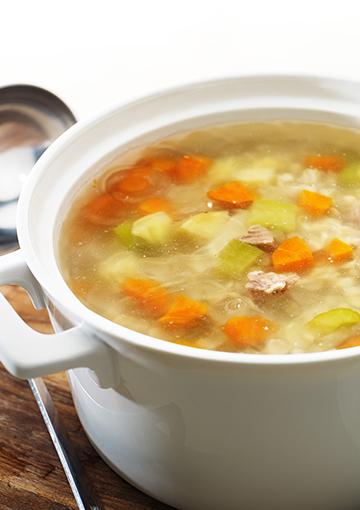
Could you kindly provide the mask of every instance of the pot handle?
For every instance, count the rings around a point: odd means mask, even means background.
[[[18,315],[2,294],[0,292],[0,358],[7,370],[17,377],[25,379],[40,376],[74,368],[86,367],[96,371],[101,387],[111,387],[114,383],[114,370],[110,348],[103,342],[84,330],[81,325],[57,334],[42,334],[30,328]],[[24,287],[30,294],[34,304],[39,308],[44,306],[44,302],[41,288],[24,261],[21,250],[0,257],[0,284],[18,284]]]

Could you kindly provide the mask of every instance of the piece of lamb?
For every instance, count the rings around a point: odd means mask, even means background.
[[[248,281],[246,285],[246,289],[258,294],[267,295],[275,294],[283,292],[293,285],[299,280],[299,276],[295,273],[283,274],[271,272],[258,271],[254,271],[247,274]]]
[[[272,251],[275,247],[275,241],[272,233],[266,228],[259,225],[253,225],[248,228],[247,233],[239,238],[240,240],[246,243],[256,246],[265,251]]]

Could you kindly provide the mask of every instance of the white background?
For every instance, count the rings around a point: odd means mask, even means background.
[[[132,97],[161,88],[218,76],[257,72],[303,72],[360,78],[360,2],[355,0],[151,0],[0,0],[0,85],[23,82],[36,84],[48,88],[62,97],[81,119]]]

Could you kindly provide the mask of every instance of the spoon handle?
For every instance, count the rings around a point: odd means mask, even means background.
[[[12,203],[16,203],[17,202],[19,197],[15,197],[7,200],[0,200],[0,207],[8,205]]]
[[[15,249],[18,245],[16,229],[8,228],[1,228],[0,226],[0,256],[6,249],[10,250],[11,248]],[[0,206],[1,208],[1,203]]]
[[[77,453],[69,439],[62,420],[55,407],[51,396],[45,384],[41,378],[29,379],[29,384],[39,408],[46,426],[51,438],[78,506],[79,510],[101,510],[97,498],[86,477],[80,460]]]

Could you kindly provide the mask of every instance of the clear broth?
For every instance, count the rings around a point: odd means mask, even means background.
[[[134,249],[125,246],[114,233],[114,228],[123,221],[133,222],[141,217],[138,208],[140,198],[131,194],[123,200],[130,202],[129,208],[105,224],[97,224],[84,217],[84,208],[107,190],[115,172],[130,170],[131,153],[118,155],[74,200],[61,229],[60,242],[60,267],[69,287],[86,306],[110,320],[137,331],[166,340],[205,349],[271,354],[321,351],[336,348],[347,339],[360,335],[360,323],[347,324],[327,332],[310,329],[307,323],[317,314],[341,307],[360,312],[360,225],[355,214],[358,207],[360,219],[360,186],[345,186],[339,183],[339,172],[310,168],[304,163],[309,155],[334,155],[343,158],[345,165],[360,163],[360,133],[354,130],[326,125],[290,122],[246,123],[210,127],[165,139],[136,151],[135,167],[159,157],[179,158],[183,155],[201,155],[211,160],[207,171],[191,183],[179,184],[163,174],[154,181],[151,197],[164,197],[171,205],[171,240],[160,246],[142,243]],[[228,208],[208,198],[207,190],[238,179],[258,197],[295,204],[302,190],[313,191],[332,198],[333,206],[323,216],[314,216],[299,205],[296,214],[296,228],[289,233],[270,228],[277,245],[294,236],[302,238],[315,255],[315,262],[309,270],[299,272],[298,282],[284,291],[269,295],[255,294],[247,289],[248,273],[255,270],[272,271],[271,253],[266,252],[242,274],[232,278],[218,270],[219,254],[229,241],[245,235],[250,225],[251,208]],[[138,300],[123,293],[123,282],[128,278],[156,280],[171,300],[181,294],[207,305],[206,316],[184,327],[167,327]],[[275,326],[262,342],[236,342],[225,333],[224,326],[231,318],[261,316]],[[209,211],[228,211],[228,218],[220,230],[209,239],[188,235],[180,227],[190,216]],[[335,237],[353,247],[351,259],[338,263],[317,256]],[[257,174],[257,182],[247,182],[251,171]],[[228,167],[236,168],[235,179]],[[221,177],[222,165],[225,177]]]

